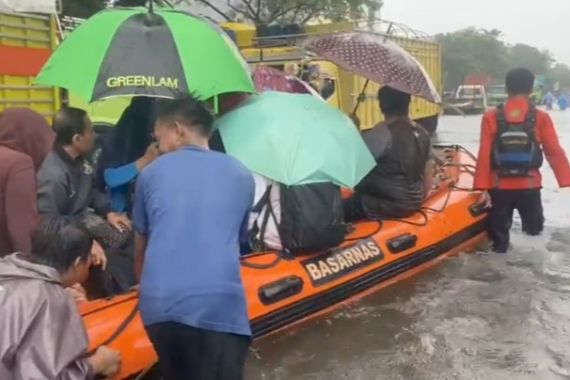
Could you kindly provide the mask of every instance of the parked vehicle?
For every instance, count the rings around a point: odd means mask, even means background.
[[[489,108],[487,91],[484,85],[460,85],[457,89],[453,97],[446,103],[444,112],[447,114],[482,114]]]

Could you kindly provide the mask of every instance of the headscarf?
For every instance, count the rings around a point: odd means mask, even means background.
[[[16,151],[26,154],[32,158],[36,173],[40,168],[45,158],[52,148],[55,135],[44,117],[30,109],[22,108],[11,108],[4,111],[0,114],[0,144]]]

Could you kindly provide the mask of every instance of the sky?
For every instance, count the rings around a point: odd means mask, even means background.
[[[381,12],[381,18],[402,23],[413,28],[431,34],[450,32],[467,27],[474,26],[489,29],[500,29],[504,34],[503,39],[509,43],[523,43],[534,46],[540,49],[547,49],[552,52],[556,60],[570,65],[570,0],[392,0],[384,0],[384,6]]]

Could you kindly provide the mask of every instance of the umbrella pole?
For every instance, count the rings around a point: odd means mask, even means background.
[[[153,0],[149,0],[148,8],[149,12],[149,13],[153,13],[154,9],[153,4]]]
[[[352,112],[352,115],[356,116],[356,113],[358,109],[361,102],[361,100],[365,94],[367,88],[369,83],[369,80],[367,79],[364,84],[362,89],[356,100],[356,103],[354,108]]]

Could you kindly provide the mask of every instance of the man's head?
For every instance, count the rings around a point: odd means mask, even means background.
[[[507,73],[506,78],[506,90],[509,96],[526,96],[530,95],[533,91],[535,78],[533,73],[529,70],[524,68],[519,68],[511,70]]]
[[[381,110],[385,117],[409,116],[409,108],[411,100],[411,96],[401,91],[395,89],[388,86],[382,86],[378,92],[378,98]]]
[[[191,145],[195,145],[207,148],[209,139],[213,125],[213,116],[200,102],[191,97],[186,97],[181,99],[169,100],[164,100],[159,103],[157,115],[157,120],[155,124],[155,136],[158,142],[160,152],[163,153],[174,151],[184,146]]]
[[[32,257],[35,262],[54,268],[60,273],[62,282],[64,286],[70,286],[76,283],[84,282],[87,278],[91,262],[91,249],[93,242],[88,232],[78,223],[68,218],[59,216],[49,216],[43,218],[32,234]]]
[[[68,107],[60,110],[55,116],[53,124],[53,129],[56,135],[55,141],[60,146],[72,148],[77,155],[81,155],[89,153],[93,150],[95,141],[95,134],[90,119],[85,111],[77,108]]]

